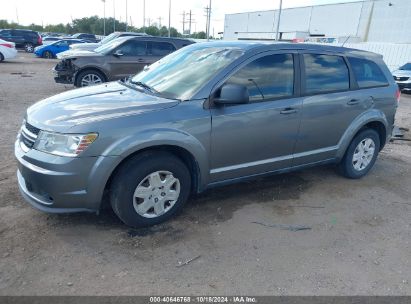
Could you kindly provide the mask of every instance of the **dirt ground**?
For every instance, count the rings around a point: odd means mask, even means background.
[[[56,60],[35,59],[32,55],[20,53],[16,60],[0,64],[0,214],[0,295],[192,295],[196,294],[221,295],[245,294],[254,295],[411,295],[411,142],[399,141],[386,145],[370,175],[360,180],[349,180],[336,175],[332,167],[321,167],[216,189],[192,199],[181,216],[162,225],[149,229],[132,230],[126,227],[109,211],[100,214],[50,215],[35,210],[23,201],[18,191],[13,146],[25,109],[38,100],[73,87],[54,84],[51,71]],[[403,94],[397,116],[397,124],[402,127],[411,128],[411,97]],[[288,225],[302,225],[312,229],[295,231],[287,230]],[[181,268],[176,266],[195,257],[199,257]],[[254,222],[275,226],[268,227]]]

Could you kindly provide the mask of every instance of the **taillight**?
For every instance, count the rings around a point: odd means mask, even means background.
[[[2,46],[10,48],[14,48],[15,47],[11,44],[5,43],[1,43],[0,46]]]
[[[395,95],[395,97],[398,103],[400,101],[401,93],[402,92],[398,89],[397,88]]]
[[[38,41],[37,41],[39,45],[42,45],[42,40],[41,36],[38,36]]]

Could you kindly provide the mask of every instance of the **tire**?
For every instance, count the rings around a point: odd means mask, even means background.
[[[2,53],[0,53],[0,62],[3,62],[5,58],[4,57]]]
[[[34,45],[31,43],[25,43],[24,46],[25,51],[29,53],[33,53],[34,51]]]
[[[374,165],[380,150],[380,141],[379,134],[375,130],[371,129],[365,129],[356,135],[350,144],[342,160],[338,166],[339,172],[344,176],[351,179],[358,179],[368,174]],[[358,160],[353,159],[355,155]],[[361,147],[366,148],[361,151]],[[368,144],[372,144],[367,148]]]
[[[191,176],[189,171],[185,164],[178,158],[166,152],[152,152],[148,151],[138,155],[134,156],[121,165],[115,174],[111,183],[110,190],[110,203],[115,214],[127,225],[133,227],[143,227],[155,225],[165,221],[174,216],[180,211],[186,202],[190,194],[191,184]],[[159,184],[162,188],[155,186]]]
[[[52,59],[54,57],[52,53],[49,51],[45,51],[42,55],[43,58],[48,59]]]
[[[87,69],[87,70],[82,71],[78,74],[76,78],[75,85],[77,87],[83,87],[87,86],[100,84],[104,82],[106,82],[106,78],[104,74],[96,70]],[[89,82],[89,84],[87,84],[87,79]]]

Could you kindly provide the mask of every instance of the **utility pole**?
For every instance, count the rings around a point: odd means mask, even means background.
[[[208,32],[207,37],[207,41],[209,41],[210,32],[211,16],[212,4],[212,0],[209,0],[209,4],[208,17],[208,21],[207,34]]]
[[[114,22],[113,20],[113,25],[114,33],[116,29],[115,30],[116,21],[115,17],[116,19],[115,14],[115,0],[113,0],[113,16]]]
[[[181,14],[183,19],[182,20],[182,26],[183,26],[182,31],[183,37],[185,33],[185,22],[186,24],[185,18],[186,14],[184,10],[182,14]]]
[[[125,29],[127,33],[128,25],[128,0],[126,0],[126,29]]]
[[[105,8],[106,0],[102,0],[103,4],[103,31],[105,37],[106,34],[106,12]]]
[[[145,12],[146,8],[145,4],[145,0],[143,0],[143,29],[145,33],[145,19],[146,21]]]
[[[279,30],[280,22],[282,10],[282,0],[280,0],[280,5],[278,15],[278,17],[276,29],[276,40],[277,42],[280,38],[280,35]]]
[[[168,32],[168,37],[171,37],[171,0],[169,0],[169,17]]]
[[[164,19],[160,16],[161,17],[158,17],[159,24],[159,28],[163,27],[162,26],[162,19]]]
[[[204,8],[206,15],[205,14],[206,20],[206,29],[205,31],[206,35],[206,39],[208,36],[208,26],[209,18],[208,20],[209,16],[209,6],[208,6]]]
[[[191,35],[192,21],[192,12],[190,9],[189,14],[189,35]]]

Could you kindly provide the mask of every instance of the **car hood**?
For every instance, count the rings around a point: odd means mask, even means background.
[[[411,70],[395,70],[392,74],[394,75],[392,76],[403,77],[411,77]]]
[[[85,49],[96,48],[102,45],[100,44],[102,43],[76,43],[78,44],[74,44],[69,47],[72,49]]]
[[[56,55],[57,58],[60,59],[69,59],[81,57],[99,56],[103,56],[102,54],[87,50],[67,50]]]
[[[112,82],[96,86],[82,88],[69,91],[47,98],[29,107],[25,118],[27,122],[43,130],[59,132],[67,132],[69,128],[79,124],[83,124],[125,116],[136,115],[147,112],[159,110],[175,106],[179,101],[162,98],[144,93],[128,87],[118,82]]]

